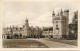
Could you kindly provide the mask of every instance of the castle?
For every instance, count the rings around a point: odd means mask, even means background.
[[[21,27],[15,26],[4,28],[3,29],[3,33],[2,38],[5,39],[13,39],[26,38],[39,38],[43,35],[42,34],[41,32],[42,32],[40,28],[37,26],[34,28],[32,25],[30,28],[28,21],[28,19],[26,19],[24,25]]]
[[[64,38],[68,37],[69,33],[69,10],[67,9],[63,11],[62,12],[62,8],[61,11],[56,15],[54,11],[53,10],[52,17],[53,29],[53,38],[59,38],[57,39]]]
[[[63,38],[67,39],[65,38],[75,38],[73,37],[77,38],[78,34],[78,26],[77,28],[78,24],[78,11],[76,12],[74,12],[74,17],[73,15],[74,19],[72,20],[72,24],[69,24],[69,10],[67,9],[63,11],[61,8],[60,12],[57,13],[59,14],[55,14],[55,13],[53,10],[52,16],[52,20],[53,26],[51,27],[43,27],[43,29],[38,27],[38,26],[35,27],[31,26],[30,28],[29,24],[28,19],[26,19],[24,25],[21,27],[16,26],[15,28],[15,26],[11,27],[3,28],[3,33],[2,38],[5,39],[11,39],[24,38],[38,38],[42,37],[49,38],[55,38],[59,39]]]

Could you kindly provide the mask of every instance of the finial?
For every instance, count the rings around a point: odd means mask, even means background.
[[[27,16],[25,22],[28,22]]]
[[[53,14],[51,15],[55,15],[55,14],[53,9]]]

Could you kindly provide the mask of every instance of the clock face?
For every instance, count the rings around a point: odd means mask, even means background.
[[[56,29],[54,29],[54,34],[57,34],[55,35],[59,34],[59,29],[54,28]]]

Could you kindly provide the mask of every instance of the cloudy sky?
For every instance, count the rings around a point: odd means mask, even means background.
[[[75,1],[71,0],[72,1],[66,0],[59,0],[61,1],[57,0],[53,0],[55,1],[17,1],[13,2],[9,1],[4,1],[3,4],[3,26],[5,27],[14,25],[17,26],[21,26],[25,23],[25,19],[28,18],[29,22],[30,27],[31,26],[35,26],[33,27],[37,26],[41,27],[46,26],[52,26],[52,15],[53,9],[56,13],[57,15],[57,11],[58,13],[61,9],[65,10],[63,9],[69,9],[70,10],[69,14],[70,14],[69,18],[69,22],[70,24],[73,14],[74,11],[78,10],[78,6],[79,6],[77,1],[73,0]]]

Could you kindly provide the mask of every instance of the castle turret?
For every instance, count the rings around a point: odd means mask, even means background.
[[[25,24],[26,29],[30,28],[29,27],[28,19],[26,17]]]
[[[59,15],[55,15],[54,10],[52,16],[53,21],[52,19],[53,25],[53,37],[56,38],[60,38],[58,39],[62,38],[66,38],[68,36],[69,32],[69,22],[68,24],[69,20],[69,10],[68,9],[64,10],[64,16],[63,13],[62,8],[61,11],[57,14]]]
[[[65,24],[66,26],[65,31],[66,29],[66,34],[64,35],[68,36],[69,34],[69,10],[67,9],[65,10],[64,11],[64,16],[66,16]]]
[[[29,26],[28,19],[26,17],[25,24],[23,26],[24,31],[24,35],[23,35],[25,39],[29,34]]]
[[[53,10],[52,17],[52,21],[54,24],[54,20],[55,14]]]
[[[61,16],[63,16],[63,12],[61,8],[60,15]]]
[[[67,9],[65,10],[64,11],[64,17],[65,15],[68,20],[69,18],[69,10]]]
[[[53,16],[55,16],[54,9],[52,15]]]

